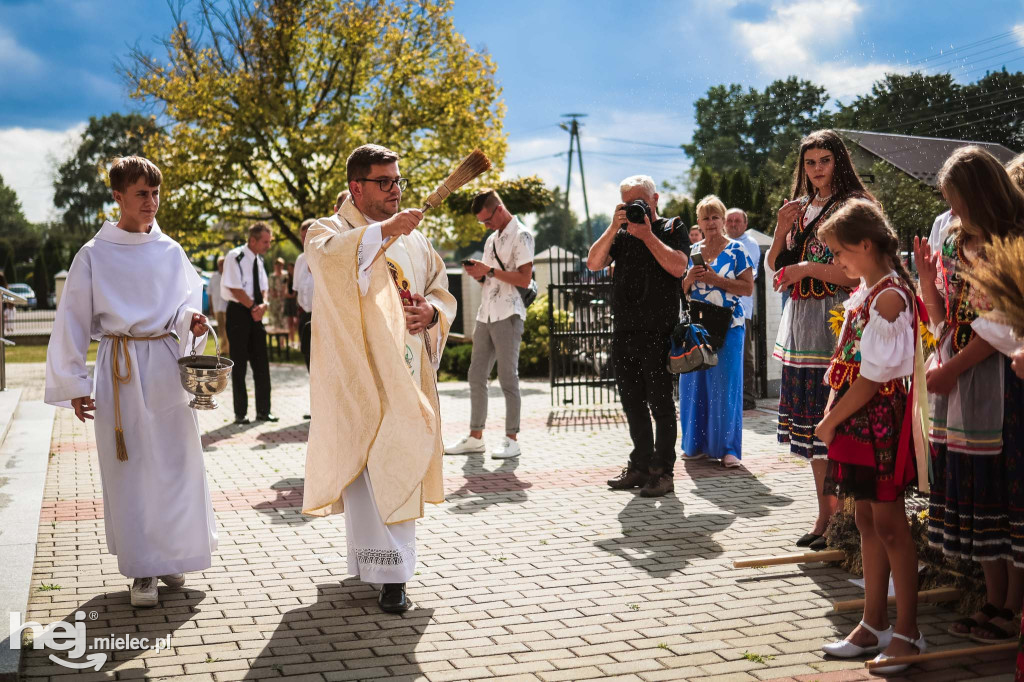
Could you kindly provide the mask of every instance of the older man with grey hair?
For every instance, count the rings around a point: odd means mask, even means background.
[[[666,368],[670,334],[679,317],[682,277],[686,270],[688,238],[686,226],[678,218],[668,219],[657,217],[658,195],[653,179],[648,176],[638,175],[624,179],[620,185],[621,204],[617,205],[610,225],[588,252],[587,267],[594,272],[615,264],[612,279],[614,326],[612,354],[617,386],[633,444],[628,464],[619,476],[607,482],[612,489],[642,488],[641,495],[648,497],[662,496],[674,490],[673,475],[677,429],[672,376]],[[652,416],[656,427],[652,430]]]
[[[743,409],[747,410],[756,408],[754,382],[754,366],[753,335],[755,331],[752,321],[754,306],[754,295],[740,297],[745,320],[743,388]],[[761,255],[760,247],[754,238],[747,233],[748,219],[746,212],[739,208],[731,208],[727,211],[725,228],[729,238],[739,241],[754,265],[753,270],[754,278],[757,279]]]

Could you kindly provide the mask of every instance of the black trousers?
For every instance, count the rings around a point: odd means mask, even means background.
[[[749,318],[745,323],[744,353],[743,374],[743,402],[747,404],[755,401],[755,385],[754,346],[753,336],[754,332],[754,326]]]
[[[299,314],[298,319],[300,346],[308,371],[310,366],[311,342],[311,313],[303,310]]]
[[[232,371],[232,381],[234,412],[236,417],[246,417],[248,402],[246,383],[247,363],[252,365],[257,416],[270,414],[271,404],[271,387],[266,332],[263,324],[252,319],[251,312],[245,307],[235,302],[229,302],[226,313],[226,329],[230,347],[230,358],[234,364]]]
[[[657,471],[671,474],[676,458],[675,445],[678,431],[673,393],[673,375],[667,370],[667,356],[670,344],[668,333],[620,332],[613,336],[613,365],[622,407],[626,415],[633,447],[629,464],[630,468],[641,471]],[[656,427],[652,431],[652,416]]]

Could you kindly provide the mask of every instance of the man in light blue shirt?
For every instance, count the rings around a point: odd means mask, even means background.
[[[754,299],[753,295],[740,298],[745,320],[743,388],[743,409],[747,410],[756,408],[754,385],[754,361],[752,337],[754,331],[752,323],[752,318],[754,307]],[[746,232],[748,225],[748,219],[744,210],[737,208],[732,208],[727,211],[726,218],[726,232],[730,238],[740,242],[754,265],[753,270],[755,279],[757,278],[761,256],[761,250],[755,239]]]

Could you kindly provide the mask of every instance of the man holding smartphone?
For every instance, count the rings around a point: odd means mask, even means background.
[[[463,260],[462,264],[467,274],[483,285],[481,304],[477,314],[469,374],[471,405],[470,434],[444,451],[450,455],[482,453],[487,449],[483,437],[487,413],[487,384],[493,367],[497,362],[499,383],[504,394],[506,410],[505,429],[506,435],[500,446],[492,451],[492,459],[512,459],[522,454],[517,437],[520,427],[521,398],[519,389],[518,368],[519,351],[526,315],[526,306],[517,287],[527,288],[531,283],[534,255],[534,238],[506,208],[496,190],[489,189],[476,194],[471,208],[479,221],[492,231],[484,245],[482,261]]]
[[[597,272],[615,263],[612,277],[614,325],[612,354],[617,386],[633,444],[628,464],[619,476],[607,482],[612,489],[642,488],[641,495],[648,497],[662,496],[674,490],[673,473],[677,425],[673,391],[673,377],[666,368],[670,333],[679,319],[681,279],[687,268],[687,232],[681,220],[659,218],[657,214],[658,196],[653,178],[640,175],[627,178],[620,184],[621,203],[616,208],[611,224],[589,251],[586,267]],[[657,428],[652,430],[652,416]]]

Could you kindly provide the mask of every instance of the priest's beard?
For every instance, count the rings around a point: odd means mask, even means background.
[[[374,220],[385,220],[393,216],[399,211],[400,201],[400,194],[399,197],[386,197],[379,199],[372,199],[367,197],[365,201],[365,208],[361,209],[366,215]]]

